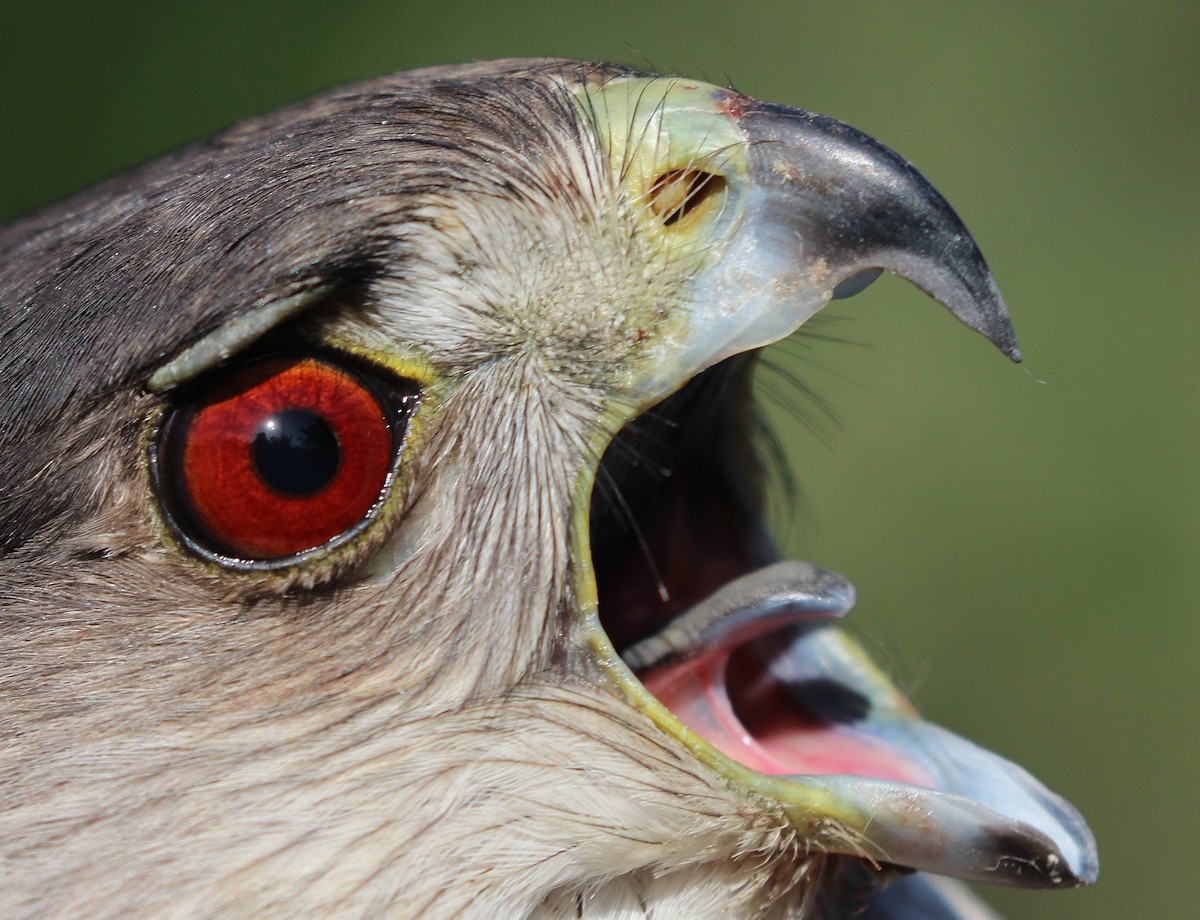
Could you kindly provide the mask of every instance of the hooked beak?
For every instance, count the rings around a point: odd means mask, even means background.
[[[851,638],[831,622],[851,609],[854,591],[836,576],[803,564],[756,558],[756,567],[616,654],[593,607],[586,626],[592,646],[631,700],[708,764],[752,792],[781,803],[791,820],[824,850],[967,879],[1036,887],[1091,883],[1098,873],[1095,841],[1079,813],[1019,767],[919,718],[912,706]],[[646,234],[671,253],[671,263],[692,261],[687,300],[637,367],[629,388],[639,412],[665,398],[708,367],[787,337],[833,297],[850,296],[887,269],[910,281],[1017,362],[1021,354],[1003,301],[975,241],[945,199],[902,157],[858,131],[824,116],[748,99],[729,90],[691,82],[634,78],[614,81],[589,94],[589,108],[605,139],[619,180],[634,201],[651,200],[667,177],[685,176],[685,188],[703,190],[708,202],[689,222],[685,195],[667,220],[652,206],[645,209]]]
[[[889,270],[913,283],[970,328],[983,335],[1015,362],[1021,357],[1006,307],[980,250],[964,224],[940,193],[908,161],[864,133],[827,117],[774,104],[756,104],[743,110],[739,119],[750,144],[752,193],[745,235],[739,242],[744,256],[762,281],[801,286],[835,297],[855,294],[883,270]]]
[[[1018,363],[1021,355],[1007,309],[984,258],[966,227],[942,195],[906,160],[882,144],[850,126],[821,115],[755,100],[703,84],[674,82],[648,89],[631,80],[606,85],[604,103],[615,118],[632,122],[625,135],[609,134],[610,146],[631,197],[645,199],[663,174],[682,169],[710,172],[721,179],[722,200],[703,223],[680,221],[670,227],[664,245],[697,261],[689,305],[679,318],[686,327],[664,337],[664,345],[653,352],[654,368],[644,369],[633,389],[645,404],[657,401],[706,368],[735,355],[784,339],[834,298],[852,297],[887,269],[908,280]],[[635,148],[635,139],[654,136],[658,143]],[[637,92],[634,110],[620,95]]]

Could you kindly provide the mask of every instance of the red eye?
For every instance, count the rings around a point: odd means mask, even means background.
[[[159,458],[159,471],[180,525],[193,538],[217,552],[247,560],[277,560],[326,543],[361,523],[375,507],[387,484],[402,431],[393,433],[406,419],[380,391],[353,372],[312,357],[276,356],[255,360],[227,374],[169,420]],[[415,399],[415,389],[399,399],[406,413]]]

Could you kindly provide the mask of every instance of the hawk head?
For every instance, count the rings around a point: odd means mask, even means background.
[[[908,279],[1016,360],[1017,346],[1001,299],[971,236],[941,196],[901,157],[845,124],[696,82],[564,61],[512,61],[412,72],[352,86],[255,120],[133,171],[0,231],[0,629],[3,633],[0,793],[1,913],[14,916],[778,917],[983,917],[962,892],[907,870],[1019,885],[1070,886],[1095,877],[1095,844],[1077,812],[1014,765],[924,721],[835,621],[851,608],[854,591],[838,575],[779,557],[765,529],[749,389],[757,351],[888,269]]]

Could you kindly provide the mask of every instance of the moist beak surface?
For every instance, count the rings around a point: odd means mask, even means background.
[[[801,562],[780,562],[743,575],[617,654],[600,625],[591,570],[580,579],[586,632],[600,662],[631,700],[708,765],[751,793],[781,803],[792,821],[825,850],[962,878],[1027,886],[1067,886],[1091,882],[1098,872],[1095,842],[1078,812],[1020,768],[921,718],[855,642],[833,623],[853,606],[853,589],[839,577]],[[672,262],[691,267],[687,296],[631,370],[628,385],[634,415],[674,392],[704,369],[787,336],[834,296],[848,296],[886,269],[908,279],[1015,361],[1021,358],[1004,304],[976,243],[949,205],[909,163],[876,141],[832,119],[752,100],[718,87],[678,80],[627,78],[587,91],[587,108],[631,202],[653,205],[666,177],[688,176],[686,188],[706,190],[706,208],[690,216],[679,206],[666,221],[649,205],[639,215],[645,234]],[[577,525],[580,558],[587,558],[587,521]]]

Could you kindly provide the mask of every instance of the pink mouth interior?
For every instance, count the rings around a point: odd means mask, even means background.
[[[771,775],[821,775],[848,774],[929,787],[932,777],[916,763],[890,749],[887,743],[850,724],[830,724],[804,709],[766,670],[749,649],[739,649],[731,653],[724,651],[710,657],[658,666],[639,676],[646,688],[692,731],[730,758],[755,771]]]
[[[622,432],[609,477],[619,484],[624,508],[636,511],[632,527],[609,511],[609,521],[592,535],[602,626],[616,650],[657,632],[669,621],[735,579],[775,560],[758,521],[756,488],[745,480],[745,470],[754,468],[750,415],[742,409],[749,397],[749,375],[724,376],[714,368],[707,384],[699,378],[658,408],[647,420]],[[705,741],[742,765],[769,775],[850,774],[929,786],[930,776],[901,750],[871,733],[862,719],[821,719],[774,680],[752,647],[729,647],[703,651],[699,657],[652,666],[637,675],[650,692]],[[610,502],[601,491],[592,520],[602,519]],[[656,466],[672,471],[667,479],[646,473]],[[639,464],[621,463],[627,457],[639,458]]]

